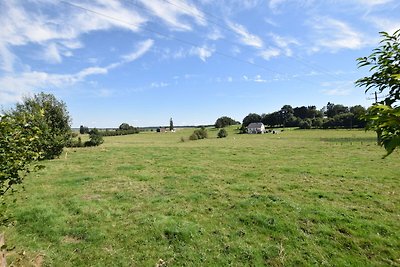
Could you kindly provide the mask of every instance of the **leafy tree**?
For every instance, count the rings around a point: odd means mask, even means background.
[[[85,146],[97,146],[103,143],[104,142],[103,137],[97,128],[95,128],[91,130],[89,134],[89,141],[87,141],[85,142]]]
[[[24,175],[30,171],[30,163],[40,158],[42,153],[36,149],[40,146],[39,145],[41,132],[39,128],[32,123],[34,115],[20,112],[14,116],[7,115],[0,117],[0,196],[4,195],[13,185],[22,183]]]
[[[349,111],[348,107],[344,106],[340,104],[336,104],[328,102],[328,103],[326,107],[326,114],[328,118],[332,118],[337,115],[344,113],[348,113]]]
[[[172,118],[170,118],[170,123],[169,130],[172,131],[174,130],[174,126]]]
[[[261,116],[255,113],[251,113],[247,115],[243,120],[242,126],[245,127],[246,127],[251,123],[257,122],[261,122]]]
[[[215,128],[223,128],[227,126],[234,125],[238,124],[238,122],[231,118],[226,116],[221,116],[223,117],[218,118],[214,124]]]
[[[122,123],[119,127],[120,130],[129,130],[130,129],[130,125],[127,123]]]
[[[218,135],[217,133],[218,138],[224,138],[228,136],[228,132],[224,129],[223,128],[219,130]]]
[[[53,94],[46,94],[42,92],[31,98],[25,98],[22,104],[17,104],[15,109],[7,112],[7,115],[14,117],[19,117],[24,115],[22,114],[32,114],[30,124],[34,127],[38,127],[40,130],[40,141],[38,144],[38,151],[43,151],[43,159],[52,159],[60,155],[71,137],[70,118],[65,103],[56,99]]]
[[[366,113],[366,109],[362,106],[361,105],[358,105],[350,107],[350,113],[352,113],[354,118],[353,125],[353,127],[364,128],[366,125],[365,117]]]
[[[357,58],[359,68],[369,66],[369,71],[373,74],[359,79],[355,82],[356,86],[365,87],[365,92],[372,90],[378,95],[383,95],[383,100],[370,107],[367,111],[366,118],[368,122],[367,128],[377,131],[378,137],[378,143],[385,147],[388,156],[397,148],[400,147],[400,107],[399,105],[400,97],[400,28],[392,35],[385,32],[380,32],[382,39],[378,48],[374,49],[372,54],[367,57]]]
[[[279,113],[280,113],[280,117],[282,121],[283,126],[287,126],[287,124],[291,119],[292,121],[293,113],[294,115],[294,111],[292,107],[293,106],[288,105],[284,105],[281,109]]]

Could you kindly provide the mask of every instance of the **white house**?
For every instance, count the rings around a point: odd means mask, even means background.
[[[247,127],[247,133],[252,134],[261,134],[265,132],[265,127],[263,123],[259,122],[257,123],[250,123]]]

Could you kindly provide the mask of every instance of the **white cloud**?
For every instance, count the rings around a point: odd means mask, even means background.
[[[321,83],[322,87],[326,87],[327,88],[321,91],[321,92],[326,95],[335,96],[346,96],[350,95],[354,86],[352,81],[337,81],[333,82],[325,82]]]
[[[141,57],[142,56],[153,46],[154,42],[152,39],[148,39],[138,44],[137,47],[135,51],[129,54],[122,56],[122,59],[126,62],[130,62],[135,60]]]
[[[259,36],[252,34],[242,25],[228,21],[227,24],[233,31],[237,33],[240,37],[241,42],[246,45],[258,48],[260,48],[263,46],[263,42]]]
[[[290,47],[292,45],[300,45],[299,41],[297,41],[297,39],[290,37],[285,37],[275,34],[271,33],[270,35],[277,46],[283,50],[286,56],[292,56],[292,52],[293,53]]]
[[[135,51],[122,57],[122,60],[108,65],[104,67],[91,67],[85,68],[78,72],[70,74],[61,74],[49,73],[38,71],[28,71],[17,74],[11,73],[0,77],[0,84],[2,85],[0,88],[0,104],[5,104],[19,101],[24,95],[37,89],[45,89],[49,87],[58,88],[63,88],[71,86],[77,83],[82,82],[89,76],[98,75],[105,75],[111,70],[122,65],[133,61],[144,55],[150,48],[153,44],[153,40],[149,39],[138,44]]]
[[[51,43],[51,44],[44,48],[43,55],[44,58],[47,62],[52,63],[59,63],[62,61],[62,57],[56,44],[55,43]]]
[[[267,82],[267,80],[262,78],[262,76],[258,74],[259,75],[255,75],[254,78],[251,78],[245,75],[242,76],[243,80],[246,81],[259,83],[263,83]]]
[[[315,40],[315,44],[312,48],[313,51],[317,51],[323,48],[329,49],[330,51],[335,52],[341,49],[358,49],[364,46],[368,43],[367,38],[360,32],[355,30],[349,25],[342,21],[335,19],[327,17],[320,17],[313,20],[311,24],[316,33]]]
[[[39,0],[37,1],[11,1],[0,3],[0,24],[3,28],[0,32],[0,65],[3,70],[8,71],[12,70],[16,57],[12,52],[12,48],[16,46],[22,46],[30,44],[39,44],[45,51],[43,59],[55,63],[61,62],[63,55],[72,55],[66,50],[81,48],[83,45],[78,38],[83,34],[99,30],[105,30],[115,27],[127,29],[136,32],[148,20],[131,8],[122,5],[119,1],[113,0],[98,0],[89,2],[83,1],[76,5],[98,12],[94,14],[80,8],[62,3],[58,3],[50,1]],[[45,14],[44,9],[51,9],[55,12]],[[107,16],[101,16],[98,14],[103,14]],[[111,19],[113,17],[119,20]]]
[[[204,18],[204,14],[195,6],[187,2],[180,2],[177,4],[168,1],[154,0],[150,1],[146,0],[140,0],[141,3],[149,10],[158,17],[164,21],[167,25],[171,26],[175,30],[180,30],[189,31],[193,29],[189,22],[182,20],[182,16],[190,17],[196,21],[196,23],[203,26],[206,25],[206,21]]]
[[[160,88],[169,86],[169,84],[164,82],[152,82],[150,85],[151,88]]]
[[[268,60],[272,58],[272,57],[276,57],[280,55],[281,53],[281,51],[279,49],[275,48],[268,48],[270,49],[266,49],[260,52],[260,56],[266,60]]]
[[[213,28],[213,29],[207,36],[208,39],[215,41],[220,39],[224,37],[221,32],[218,28]]]
[[[396,30],[400,29],[400,20],[398,19],[385,18],[374,16],[368,16],[368,17],[364,19],[368,21],[371,23],[380,31],[384,31],[390,34],[393,34]]]
[[[214,52],[215,52],[215,48],[211,48],[205,45],[201,47],[194,47],[190,50],[190,54],[193,55],[197,55],[201,60],[205,62],[207,59],[207,58],[211,57]]]

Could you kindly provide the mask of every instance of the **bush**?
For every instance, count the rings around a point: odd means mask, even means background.
[[[224,129],[220,129],[220,131],[218,133],[218,138],[224,138],[228,136],[228,134],[226,130]]]
[[[19,113],[18,116],[0,116],[0,196],[4,195],[13,185],[22,183],[25,174],[30,171],[29,164],[34,161],[40,159],[42,152],[37,150],[40,139],[40,129],[30,123],[32,120],[32,114],[27,114]]]
[[[95,128],[91,130],[89,136],[90,140],[85,142],[84,145],[84,146],[88,147],[89,146],[97,146],[103,143],[104,142],[103,137],[98,130],[98,129]]]
[[[300,130],[301,129],[311,129],[312,124],[310,119],[305,119],[303,120],[299,123]]]
[[[195,130],[189,138],[191,140],[195,140],[208,138],[208,134],[206,129],[203,127],[200,129]]]

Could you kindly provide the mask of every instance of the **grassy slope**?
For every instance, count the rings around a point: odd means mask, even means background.
[[[374,145],[374,134],[361,131],[334,130],[286,131],[277,135],[236,135],[232,129],[227,139],[216,139],[216,131],[210,131],[211,138],[207,140],[180,142],[180,136],[190,136],[191,130],[182,130],[176,133],[143,133],[136,135],[105,138],[105,144],[100,147],[68,150],[68,155],[45,163],[46,169],[27,177],[24,190],[18,193],[17,202],[8,208],[12,211],[14,224],[5,230],[8,244],[16,247],[9,255],[9,263],[28,265],[41,264],[48,266],[154,266],[160,258],[172,266],[193,265],[224,266],[269,265],[273,266],[292,265],[336,265],[341,266],[400,265],[399,216],[400,212],[399,179],[400,160],[399,152],[382,161],[383,150]]]

